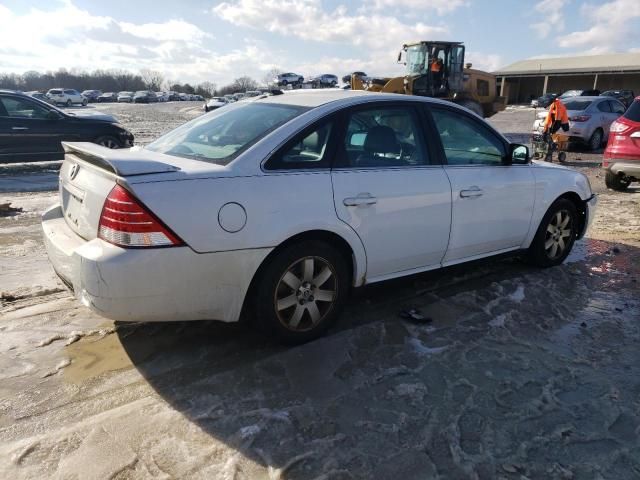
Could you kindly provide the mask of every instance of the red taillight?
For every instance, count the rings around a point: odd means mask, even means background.
[[[110,243],[127,248],[138,247],[158,247],[179,246],[185,243],[166,227],[162,222],[128,191],[120,185],[116,185],[111,191],[105,201],[99,221],[98,237]]]
[[[588,121],[591,117],[590,115],[580,115],[572,117],[569,120],[576,122],[584,122]]]
[[[621,134],[630,129],[632,127],[620,121],[615,121],[611,124],[610,128],[610,132],[612,133]]]

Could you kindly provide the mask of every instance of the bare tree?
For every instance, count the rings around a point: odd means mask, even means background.
[[[247,76],[241,76],[243,77],[236,78],[233,82],[232,86],[236,89],[237,92],[244,92],[248,90],[255,90],[258,86],[257,82],[253,79]]]
[[[164,77],[162,73],[158,71],[149,69],[143,69],[139,72],[148,90],[155,91],[159,91],[164,81]]]
[[[207,81],[201,83],[197,86],[197,90],[200,94],[204,94],[203,96],[211,97],[215,96],[217,87],[217,84]]]
[[[283,73],[282,70],[277,67],[274,66],[269,70],[267,72],[264,76],[262,80],[264,85],[270,85],[276,83],[275,78],[282,73]]]

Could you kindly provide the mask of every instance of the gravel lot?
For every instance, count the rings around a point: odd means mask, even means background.
[[[640,189],[636,184],[625,193],[607,192],[598,166],[602,154],[576,151],[569,154],[568,165],[586,173],[600,198],[599,211],[588,237],[578,243],[567,264],[546,271],[530,268],[515,259],[487,261],[380,284],[356,292],[338,326],[326,338],[289,350],[269,344],[243,326],[213,323],[113,324],[79,305],[56,279],[48,264],[40,237],[39,213],[56,199],[55,192],[39,190],[55,187],[55,172],[18,167],[0,170],[0,198],[24,210],[0,221],[0,478],[128,479],[132,478],[307,479],[640,479],[640,296]],[[199,114],[200,104],[170,103],[146,105],[106,105],[99,108],[116,114],[141,144]],[[490,121],[513,140],[527,141],[534,114],[532,109],[510,109]],[[419,326],[398,318],[398,311],[409,306],[419,308],[434,321]]]

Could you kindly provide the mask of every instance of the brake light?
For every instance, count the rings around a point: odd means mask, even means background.
[[[610,128],[610,132],[615,133],[622,133],[632,128],[628,125],[618,121],[614,121],[611,125]]]
[[[109,194],[104,203],[99,222],[98,237],[112,244],[127,248],[150,247],[167,247],[184,245],[184,242],[167,227],[137,199],[127,190],[117,184]]]
[[[571,116],[570,120],[576,122],[584,122],[588,121],[591,117],[590,115],[580,115],[572,117]]]

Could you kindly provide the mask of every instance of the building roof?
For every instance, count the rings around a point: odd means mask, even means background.
[[[594,73],[640,72],[640,53],[624,53],[620,54],[594,55],[569,57],[537,58],[529,59],[513,63],[493,73],[498,76],[525,76],[549,74]]]

